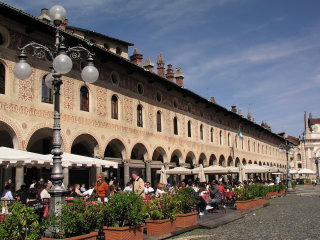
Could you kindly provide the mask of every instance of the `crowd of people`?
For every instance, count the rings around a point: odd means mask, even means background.
[[[198,179],[193,180],[189,179],[173,184],[168,183],[168,184],[159,183],[155,188],[152,187],[150,182],[144,182],[137,172],[133,170],[130,180],[123,189],[121,189],[117,180],[115,177],[106,181],[104,173],[99,173],[97,177],[97,181],[92,185],[88,187],[84,184],[67,185],[67,199],[72,199],[76,197],[83,198],[87,200],[96,200],[103,202],[107,202],[109,197],[117,193],[132,191],[146,199],[153,197],[159,197],[165,193],[171,193],[178,189],[186,187],[192,187],[194,194],[198,197],[199,201],[198,207],[200,216],[204,214],[208,211],[218,206],[221,201],[225,198],[226,191],[224,185],[230,186],[232,189],[246,185],[261,183],[268,185],[280,184],[279,179],[271,180],[256,178],[247,180],[242,183],[234,179],[228,178],[230,179],[221,178],[218,180],[213,180],[209,183],[200,183]],[[39,216],[43,216],[44,205],[49,203],[50,195],[50,191],[52,184],[50,181],[44,182],[43,178],[38,181],[34,180],[29,187],[23,184],[19,190],[15,191],[11,178],[5,184],[5,189],[2,195],[1,201],[10,201],[17,200],[34,208]],[[2,207],[2,214],[4,214],[3,209]]]

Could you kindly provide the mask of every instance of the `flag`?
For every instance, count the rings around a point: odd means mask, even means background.
[[[239,139],[242,140],[243,138],[243,136],[240,129],[239,128],[238,135]]]

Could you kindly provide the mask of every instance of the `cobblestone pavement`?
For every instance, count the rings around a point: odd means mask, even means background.
[[[261,239],[265,240],[269,239],[298,240],[313,240],[320,239],[320,186],[314,187],[305,186],[297,188],[296,194],[289,194],[285,197],[281,197],[269,200],[270,206],[256,210],[245,215],[245,217],[236,221],[230,223],[213,229],[197,229],[175,237],[174,239],[185,240],[209,239],[222,240],[231,240],[235,239],[240,240]]]

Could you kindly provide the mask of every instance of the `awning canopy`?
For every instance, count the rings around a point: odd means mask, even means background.
[[[248,164],[243,166],[243,169],[246,174],[249,173],[269,173],[270,171],[270,169],[268,167],[262,166],[255,164]]]
[[[192,175],[193,173],[192,174],[192,169],[188,169],[183,167],[177,167],[172,169],[166,170],[166,174],[173,175]]]
[[[234,173],[238,173],[239,171],[239,169],[235,167],[230,167],[214,166],[211,166],[204,168],[204,172],[207,174],[223,174]]]
[[[299,174],[315,174],[316,172],[312,170],[304,168],[304,169],[299,170],[298,173]]]
[[[20,150],[4,147],[0,147],[0,166],[16,166],[41,165],[41,166],[45,165],[49,166],[52,165],[52,156],[54,155],[49,154],[45,155],[34,153],[26,151]],[[67,153],[63,153],[62,158],[62,167],[89,167],[93,166],[109,168],[109,167],[118,168],[118,163],[106,160],[83,156]]]

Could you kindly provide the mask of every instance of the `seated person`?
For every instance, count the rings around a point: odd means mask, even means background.
[[[153,188],[151,187],[150,182],[146,182],[145,185],[145,195],[150,195],[155,193],[153,192],[155,192]]]
[[[206,205],[206,210],[210,210],[214,208],[210,205],[213,204],[217,204],[221,202],[221,193],[220,188],[216,180],[213,180],[211,186],[211,188],[209,188],[210,195],[211,199],[208,203],[207,207]]]
[[[159,183],[157,187],[156,194],[155,192],[156,197],[160,197],[163,193],[165,193],[164,189],[165,185],[161,183]]]
[[[67,197],[71,197],[70,198],[72,197],[73,198],[78,196],[77,193],[76,193],[73,185],[70,185],[68,189],[68,193]]]
[[[28,192],[28,201],[26,205],[28,207],[30,207],[34,209],[35,213],[39,216],[38,220],[41,220],[43,216],[44,212],[44,205],[41,199],[37,198],[38,193],[37,189],[33,188],[30,188]]]
[[[208,190],[206,188],[206,184],[204,183],[200,183],[200,187],[197,193],[198,193],[199,199],[199,215],[204,215],[206,208],[207,204],[209,200]]]

